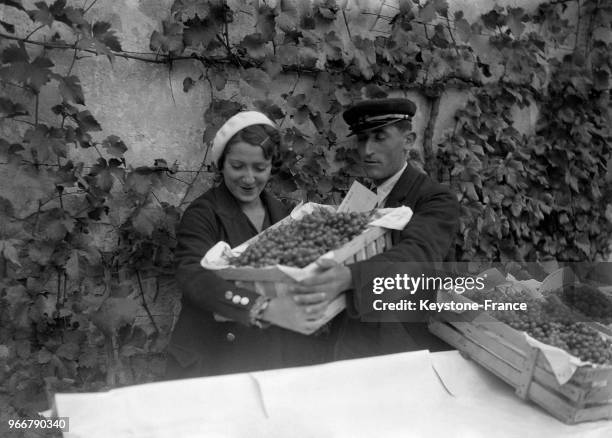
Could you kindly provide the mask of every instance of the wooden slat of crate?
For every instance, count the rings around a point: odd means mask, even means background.
[[[454,329],[446,323],[434,320],[429,322],[429,330],[434,334],[475,360],[485,368],[515,388],[520,380],[520,372],[503,360],[492,354],[479,345],[473,342]]]
[[[606,405],[586,407],[577,407],[559,397],[553,392],[536,382],[532,382],[529,389],[529,399],[530,399],[544,408],[555,417],[569,424],[573,424],[581,422],[612,419],[612,405]]]

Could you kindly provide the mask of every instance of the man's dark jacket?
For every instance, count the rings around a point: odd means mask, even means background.
[[[249,325],[249,311],[257,297],[257,293],[238,287],[200,266],[200,260],[209,249],[219,241],[224,241],[234,248],[258,233],[225,185],[221,184],[196,199],[186,210],[177,231],[178,246],[176,250],[177,268],[176,277],[178,285],[182,292],[182,308],[168,348],[169,358],[168,378],[181,378],[314,364],[329,360],[331,351],[330,339],[324,334],[316,337],[303,335],[273,326],[261,329]],[[273,196],[264,191],[262,198],[269,215],[270,222],[275,223],[287,216],[288,210]],[[215,320],[214,313],[233,320],[225,322]],[[243,304],[246,300],[232,300],[236,294],[241,298],[248,297],[248,304]]]
[[[367,260],[350,265],[354,288],[347,293],[347,310],[334,323],[339,329],[339,337],[335,346],[334,360],[422,349],[438,350],[450,348],[428,332],[423,314],[400,314],[397,321],[405,321],[409,316],[420,322],[364,322],[363,319],[375,320],[380,316],[372,312],[372,278],[376,276],[392,276],[396,273],[406,273],[410,275],[433,274],[433,266],[445,260],[457,230],[459,214],[459,205],[455,195],[448,189],[408,164],[408,166],[388,196],[385,207],[409,206],[413,211],[413,216],[407,226],[401,231],[392,231],[392,248]],[[435,301],[433,291],[423,291],[415,294],[384,294],[376,297],[386,301],[392,301],[403,298],[414,300],[431,298]]]

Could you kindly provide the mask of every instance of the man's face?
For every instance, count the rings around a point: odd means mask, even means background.
[[[394,125],[389,125],[384,127],[360,133],[357,134],[357,146],[362,165],[367,177],[371,178],[376,183],[382,182],[399,171],[406,161],[408,148],[414,140],[414,133],[404,132],[400,130]]]

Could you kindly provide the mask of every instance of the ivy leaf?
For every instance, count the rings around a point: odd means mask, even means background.
[[[44,216],[43,220],[41,220],[41,228],[46,239],[56,242],[63,240],[67,234],[73,231],[75,222],[71,217],[66,216],[64,212],[60,211],[61,212],[52,212]]]
[[[42,24],[50,27],[53,23],[54,19],[53,15],[51,13],[47,4],[43,2],[38,2],[34,4],[38,9],[36,10],[28,11],[28,14],[33,21],[36,21]]]
[[[344,88],[337,88],[334,93],[335,97],[342,106],[345,107],[353,102],[353,97],[352,99],[351,93]]]
[[[77,280],[79,278],[80,274],[79,252],[76,250],[72,250],[69,257],[64,266],[65,271],[69,279],[73,280]]]
[[[20,10],[25,11],[24,7],[21,5],[21,1],[9,0],[0,0],[0,4],[2,4],[13,7]]]
[[[273,120],[278,120],[284,118],[285,115],[280,107],[270,100],[268,99],[266,100],[258,100],[253,102],[254,106]]]
[[[95,347],[87,347],[82,349],[80,354],[78,360],[79,367],[88,368],[92,368],[96,367],[99,362],[98,357],[97,351]]]
[[[608,71],[601,69],[595,70],[594,68],[593,73],[593,83],[594,87],[597,91],[601,91],[608,90],[610,82],[610,74]]]
[[[39,56],[31,63],[28,72],[28,83],[34,90],[39,91],[41,87],[49,81],[52,74],[51,70],[49,68],[54,65],[49,59],[41,56]]]
[[[225,100],[213,99],[204,116],[206,127],[203,137],[204,143],[209,143],[214,137],[217,131],[227,119],[243,109],[239,102],[231,100]]]
[[[372,40],[367,39],[356,36],[353,40],[356,49],[354,52],[354,59],[359,70],[365,79],[371,79],[373,75],[372,65],[376,63],[376,51]]]
[[[286,194],[294,192],[298,189],[298,187],[293,176],[294,175],[288,175],[280,176],[280,175],[272,178],[271,183],[271,188],[274,193],[279,193]]]
[[[45,162],[50,159],[53,153],[58,156],[63,157],[67,157],[67,146],[61,137],[59,137],[59,132],[51,130],[46,125],[40,124],[33,128],[28,129],[24,136],[24,143],[27,143],[33,156],[41,162]]]
[[[174,22],[165,19],[162,23],[163,33],[156,31],[152,33],[149,46],[151,50],[156,52],[159,51],[166,52],[175,55],[179,54],[184,50],[183,37],[183,29],[182,24]]]
[[[419,20],[428,23],[434,20],[436,16],[436,7],[435,2],[430,0],[419,10],[418,16]]]
[[[53,352],[52,354],[48,349],[44,348],[43,348],[37,352],[37,363],[41,364],[45,364],[50,362],[53,356]]]
[[[324,39],[325,44],[323,46],[326,56],[326,58],[330,61],[342,60],[342,56],[343,42],[334,31],[330,31],[325,34]]]
[[[185,77],[185,78],[183,81],[183,91],[186,93],[194,86],[195,82],[191,77]]]
[[[0,254],[7,260],[18,266],[22,266],[19,260],[18,252],[14,245],[19,244],[19,240],[15,239],[10,239],[6,240],[0,240]]]
[[[435,32],[431,39],[431,42],[438,47],[445,49],[449,47],[450,43],[446,37],[445,30],[444,26],[441,24],[437,24],[434,28]]]
[[[116,173],[116,170],[110,167],[108,162],[102,158],[98,158],[98,160],[94,166],[93,165],[88,176],[89,178],[93,178],[93,182],[97,188],[101,190],[106,193],[110,192],[114,183],[114,179],[113,174]]]
[[[10,65],[0,68],[0,77],[15,81],[19,83],[25,84],[31,88],[37,93],[42,86],[48,82],[52,74],[50,68],[54,65],[47,57],[39,56],[29,63],[29,57],[23,45],[17,46],[10,46],[2,52],[2,62]]]
[[[99,21],[94,23],[92,30],[93,37],[97,40],[104,44],[105,46],[114,51],[121,51],[122,49],[119,41],[116,35],[114,30],[111,30],[111,24],[107,22]]]
[[[40,241],[28,246],[28,255],[29,259],[38,264],[42,266],[48,265],[55,248],[55,245],[49,242],[44,242]]]
[[[80,81],[78,77],[73,75],[71,76],[63,77],[56,74],[56,78],[59,82],[59,87],[60,93],[65,101],[83,105],[85,103],[84,100],[83,91],[81,87]]]
[[[253,33],[255,34],[250,34],[244,37],[239,46],[245,50],[251,56],[255,58],[261,58],[265,57],[267,53],[266,42],[265,38],[263,37],[261,33]]]
[[[240,73],[241,78],[252,87],[261,90],[267,90],[270,83],[270,78],[265,71],[257,68],[250,68],[245,70]]]
[[[127,175],[126,182],[126,188],[133,191],[138,194],[143,195],[147,195],[152,187],[153,183],[150,175],[146,175],[136,172],[132,172]]]
[[[118,298],[110,297],[105,300],[97,311],[93,313],[91,319],[95,326],[107,336],[110,337],[115,336],[120,328],[133,323],[140,307],[133,299],[127,298]]]
[[[508,8],[508,26],[513,34],[516,38],[520,37],[525,28],[525,26],[522,21],[525,14],[523,8]]]
[[[79,347],[76,343],[72,342],[67,342],[60,345],[56,352],[56,356],[69,360],[76,360],[78,356],[79,351]]]
[[[201,20],[196,17],[185,22],[186,27],[183,32],[184,42],[186,46],[190,46],[194,48],[200,46],[206,48],[216,36],[218,29],[217,25],[209,20],[210,19]]]
[[[443,17],[448,17],[448,9],[449,5],[447,0],[433,0],[435,11]]]
[[[84,50],[92,50],[99,54],[106,55],[112,64],[114,57],[113,51],[122,51],[121,46],[114,30],[110,29],[111,25],[106,22],[99,21],[94,23],[93,27],[90,29],[87,23],[82,33],[82,37],[78,42],[77,47]]]
[[[494,9],[485,14],[481,16],[482,21],[487,28],[492,29],[496,29],[505,25],[507,20],[507,15],[502,15],[503,9],[497,5]]]
[[[141,207],[132,218],[131,220],[134,230],[146,236],[150,236],[158,225],[159,226],[165,216],[161,208],[157,205],[148,205],[150,206]]]
[[[50,13],[56,18],[64,14],[66,5],[66,0],[56,0],[49,8]]]
[[[227,82],[227,72],[223,70],[213,68],[208,70],[208,76],[216,90],[219,91],[223,90]]]
[[[454,25],[460,39],[465,42],[469,41],[472,35],[472,31],[471,27],[468,22],[464,17],[463,19],[463,12],[459,11],[455,13],[455,21]]]
[[[9,23],[2,20],[0,20],[0,24],[6,31],[10,33],[14,33],[15,31],[15,29],[14,25]]]
[[[58,0],[49,8],[56,21],[65,23],[67,26],[89,32],[90,25],[84,17],[84,10],[80,8],[66,7],[64,0]]]
[[[273,59],[266,59],[263,64],[262,66],[263,70],[267,73],[270,78],[273,79],[277,77],[283,70],[281,63]]]
[[[6,48],[2,53],[2,57],[1,58],[3,63],[25,63],[29,62],[29,56],[23,44],[17,45],[11,45]]]
[[[588,235],[584,234],[580,234],[577,238],[574,239],[574,243],[576,247],[582,251],[585,255],[590,256],[591,254],[591,246],[590,241]]]
[[[27,115],[29,114],[25,107],[19,103],[15,103],[10,100],[0,96],[0,118],[10,118],[22,115]]]
[[[102,141],[102,147],[107,150],[108,154],[121,158],[128,148],[124,143],[119,137],[114,135],[111,135]]]
[[[22,359],[27,359],[30,357],[31,351],[31,342],[28,340],[21,340],[15,342],[15,346],[16,352],[18,357]]]
[[[178,0],[173,3],[171,10],[172,14],[178,17],[183,21],[196,17],[202,18],[206,18],[210,13],[210,6],[209,2],[204,2],[200,0]]]
[[[101,131],[102,129],[98,122],[88,110],[86,110],[76,114],[76,120],[78,124],[80,129],[84,132],[95,131]]]
[[[263,41],[273,41],[275,34],[275,18],[276,14],[274,9],[267,5],[266,3],[260,2],[259,8],[257,8],[256,19],[256,27],[257,33],[259,33]]]

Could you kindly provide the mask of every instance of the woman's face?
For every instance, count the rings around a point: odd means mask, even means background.
[[[244,204],[248,204],[256,200],[265,187],[270,177],[271,169],[271,159],[265,159],[261,146],[255,146],[245,142],[240,141],[229,146],[224,161],[222,171],[224,182],[228,189],[239,202]]]

